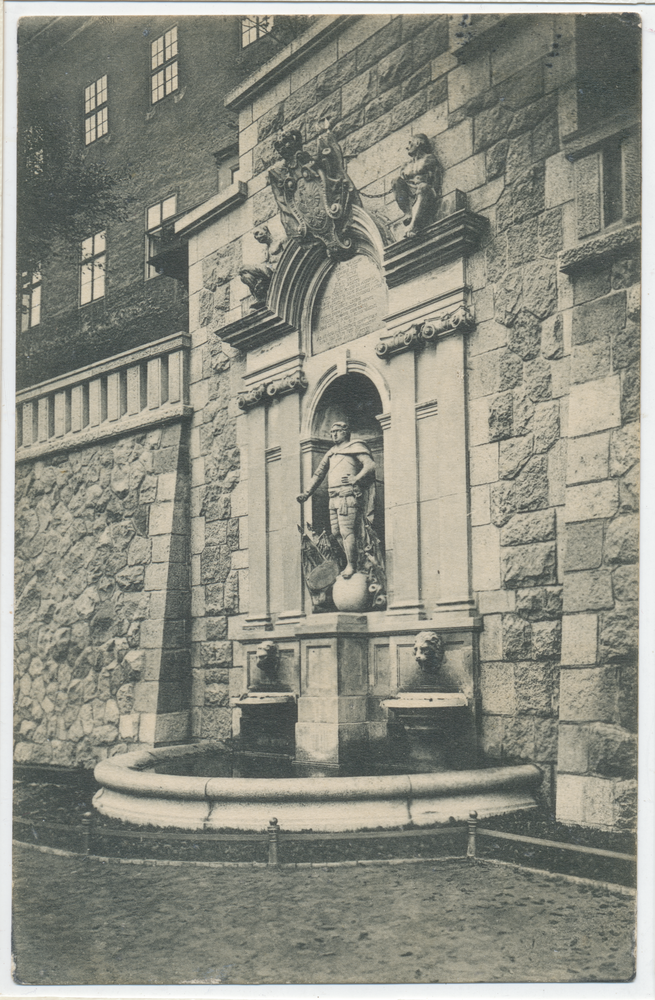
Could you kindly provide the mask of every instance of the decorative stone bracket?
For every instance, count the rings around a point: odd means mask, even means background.
[[[238,395],[238,405],[243,410],[247,410],[262,403],[267,403],[278,397],[294,392],[303,393],[309,384],[303,371],[298,371],[291,375],[262,383],[248,391]]]
[[[381,337],[375,348],[378,357],[386,358],[406,350],[420,348],[442,336],[458,330],[470,330],[474,324],[474,317],[473,310],[467,306],[460,306],[455,310],[442,314],[435,318],[411,326],[406,330],[397,332],[391,335]]]

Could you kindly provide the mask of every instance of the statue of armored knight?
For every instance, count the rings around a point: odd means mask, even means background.
[[[338,258],[349,251],[352,243],[346,232],[349,223],[352,206],[361,204],[359,195],[346,171],[343,154],[338,142],[329,128],[329,122],[326,118],[324,130],[318,138],[315,153],[304,150],[301,132],[295,129],[280,133],[274,144],[282,159],[269,170],[268,178],[279,209],[281,219],[288,237],[303,240],[321,240],[325,245],[329,255]]]
[[[358,438],[351,440],[351,429],[345,421],[338,421],[332,425],[330,432],[333,444],[320,463],[306,491],[297,497],[298,503],[305,504],[327,475],[329,500],[330,534],[324,533],[316,539],[310,525],[311,539],[307,533],[302,533],[302,558],[304,575],[315,608],[321,609],[328,604],[330,591],[338,576],[347,581],[359,573],[368,593],[366,603],[380,609],[386,605],[386,581],[382,545],[373,528],[375,501],[375,463],[367,443]]]

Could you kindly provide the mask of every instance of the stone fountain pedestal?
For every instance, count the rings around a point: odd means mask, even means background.
[[[368,669],[368,637],[366,615],[339,613],[312,616],[298,627],[297,634],[300,640],[301,664],[300,693],[295,738],[296,744],[295,757],[297,761],[337,766],[356,757],[367,749],[369,732],[367,719]]]
[[[380,705],[390,711],[389,734],[397,755],[404,759],[412,770],[418,772],[434,772],[466,769],[476,767],[477,755],[474,723],[466,695],[459,693],[414,691],[398,693],[394,698],[386,699]]]

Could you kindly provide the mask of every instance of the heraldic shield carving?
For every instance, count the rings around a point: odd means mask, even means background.
[[[316,152],[312,154],[304,149],[301,132],[295,129],[280,133],[274,145],[282,158],[269,172],[268,176],[287,236],[304,241],[320,240],[325,244],[329,257],[343,257],[350,249],[353,241],[346,235],[353,204],[361,205],[359,195],[345,168],[344,157],[338,142],[329,129],[329,123],[326,119],[324,132],[318,138]]]

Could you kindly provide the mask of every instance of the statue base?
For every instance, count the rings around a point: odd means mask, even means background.
[[[348,612],[359,612],[367,610],[370,605],[370,597],[368,579],[363,573],[354,573],[352,577],[347,579],[342,576],[338,576],[332,588],[332,599],[335,606],[339,611]]]

